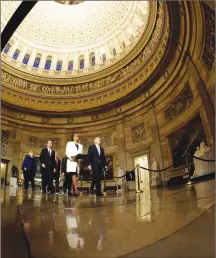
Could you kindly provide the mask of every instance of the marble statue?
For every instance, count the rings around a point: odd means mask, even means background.
[[[156,159],[157,158],[153,158],[151,168],[153,170],[158,170],[158,165]],[[152,172],[152,177],[156,177],[157,176],[157,172]]]
[[[160,178],[160,174],[157,172],[152,172],[154,171],[150,172],[152,173],[151,182],[151,187],[156,187],[160,185],[161,183]],[[157,158],[153,158],[152,160],[151,169],[153,170],[157,170],[159,169],[158,167],[158,163],[156,159]]]
[[[11,169],[12,177],[13,177],[17,178],[18,170],[18,169],[14,164]]]
[[[125,182],[125,177],[122,177],[120,176],[123,176],[125,174],[123,169],[120,167],[119,168],[117,172],[117,177],[120,177],[121,177],[121,178],[118,178],[118,185],[122,186],[121,185]]]
[[[215,172],[215,163],[213,162],[208,162],[193,158],[195,168],[194,172],[193,177],[197,177],[209,174]],[[194,154],[194,156],[202,159],[209,160],[214,160],[214,153],[212,149],[205,144],[205,142],[201,142],[199,147],[198,145]]]

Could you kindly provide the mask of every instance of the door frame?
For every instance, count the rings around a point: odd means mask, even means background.
[[[1,163],[5,164],[6,166],[6,170],[4,180],[4,185],[7,185],[8,171],[8,167],[10,160],[9,160],[2,158],[1,159]]]

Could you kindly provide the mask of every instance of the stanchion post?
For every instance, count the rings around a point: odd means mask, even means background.
[[[140,193],[140,167],[138,163],[136,167],[137,173],[137,184],[138,188],[137,186],[138,189],[135,191],[138,193]]]
[[[186,184],[191,185],[192,185],[190,178],[189,166],[188,161],[188,154],[186,149],[185,152],[185,157],[186,163],[188,174],[188,183]]]
[[[83,191],[82,187],[82,183],[83,177],[82,173],[80,173],[81,183],[81,188],[80,195],[82,195],[82,189]]]
[[[106,189],[105,191],[106,187],[106,170],[104,168],[103,172],[104,170],[104,193],[106,193]]]

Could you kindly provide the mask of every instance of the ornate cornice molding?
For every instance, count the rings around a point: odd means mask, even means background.
[[[130,46],[126,47],[124,51],[111,60],[107,60],[106,62],[87,69],[71,71],[68,72],[66,71],[60,73],[57,71],[51,71],[41,70],[41,74],[38,74],[36,69],[30,67],[26,67],[21,64],[18,64],[17,69],[7,63],[7,57],[3,56],[2,68],[9,73],[20,78],[24,78],[32,82],[40,83],[44,84],[61,85],[73,85],[78,83],[82,83],[97,80],[95,79],[103,78],[119,70],[132,61],[141,51],[147,44],[150,38],[155,27],[156,22],[157,18],[158,12],[157,2],[150,1],[150,10],[148,22],[144,32],[140,33],[137,38]],[[44,76],[47,79],[44,83]],[[119,55],[121,55],[121,59],[119,61]],[[50,77],[46,75],[50,73]]]
[[[33,83],[20,78],[17,78],[3,70],[2,79],[3,79],[2,96],[3,100],[14,105],[20,106],[32,109],[52,111],[57,110],[62,112],[65,111],[76,111],[94,108],[110,103],[124,97],[134,90],[146,81],[155,70],[163,58],[169,38],[169,23],[166,5],[159,2],[158,15],[154,29],[148,43],[135,59],[132,62],[113,74],[101,79],[89,83],[67,86],[56,86]],[[144,63],[145,59],[148,63]]]

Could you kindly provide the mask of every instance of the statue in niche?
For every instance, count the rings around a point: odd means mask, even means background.
[[[151,168],[153,170],[158,170],[158,164],[156,158],[153,158]],[[158,176],[158,173],[156,172],[152,172],[152,177],[154,177]]]
[[[122,186],[122,185],[125,181],[125,177],[122,177],[125,173],[121,166],[118,168],[117,175],[119,177],[121,177],[117,179],[118,183],[118,185]]]
[[[151,185],[153,187],[155,187],[161,184],[160,174],[158,172],[154,172],[152,171]],[[156,159],[157,158],[153,158],[152,162],[151,167],[152,170],[156,170],[160,169],[158,167],[158,163]]]
[[[12,177],[17,178],[18,170],[18,169],[14,164],[11,169],[11,171]]]
[[[196,159],[197,158],[195,158],[193,159],[195,168],[193,176],[198,177],[198,176],[202,176],[206,174],[214,173],[215,169],[215,163],[213,162],[208,162]],[[205,142],[201,142],[199,147],[198,145],[194,154],[194,156],[197,157],[207,160],[214,160],[214,153],[211,148],[206,145]]]
[[[199,149],[200,153],[201,156],[207,153],[208,151],[209,153],[209,149],[205,143],[206,142],[201,142],[200,145]]]
[[[201,153],[199,145],[198,147],[197,145],[196,150],[194,156],[199,157],[201,156]]]

